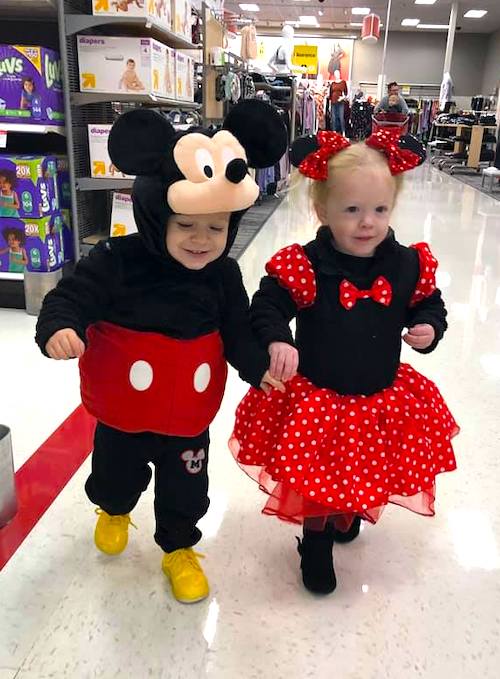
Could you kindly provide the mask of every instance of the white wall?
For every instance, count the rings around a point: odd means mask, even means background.
[[[402,83],[440,84],[442,79],[446,42],[446,33],[393,32],[389,34],[386,73],[389,80],[396,80]],[[456,34],[451,73],[454,81],[456,95],[469,97],[482,92],[483,85],[483,77],[488,49],[488,41],[486,36],[477,34],[461,34]],[[353,64],[353,84],[362,81],[376,81],[380,71],[383,47],[383,36],[376,45],[368,45],[360,40],[355,41]],[[500,65],[500,59],[497,54],[496,61]],[[500,53],[500,38],[497,46]]]
[[[500,31],[498,31],[491,35],[488,42],[487,49],[483,81],[482,90],[484,94],[492,94],[499,85],[500,81]]]

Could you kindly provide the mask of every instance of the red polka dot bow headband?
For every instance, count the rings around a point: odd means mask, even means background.
[[[337,132],[321,131],[315,136],[303,137],[294,142],[290,153],[291,161],[303,175],[317,181],[325,181],[328,176],[328,163],[331,157],[345,149],[351,145],[349,141]],[[398,130],[385,129],[373,134],[364,142],[369,146],[385,154],[387,158],[391,173],[395,175],[413,169],[422,163],[425,158],[425,151],[419,141],[410,135],[401,136]]]

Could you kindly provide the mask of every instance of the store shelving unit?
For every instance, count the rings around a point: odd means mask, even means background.
[[[87,129],[90,124],[111,124],[124,111],[141,106],[152,106],[156,108],[194,110],[201,108],[200,104],[185,102],[157,97],[146,94],[124,93],[119,94],[91,92],[80,92],[77,50],[77,35],[87,33],[107,35],[152,37],[175,49],[188,50],[198,50],[201,46],[195,45],[164,27],[144,18],[121,16],[92,16],[92,0],[57,0],[58,18],[62,67],[65,96],[65,109],[72,198],[72,217],[75,240],[75,260],[88,253],[89,245],[94,244],[98,235],[105,237],[109,231],[112,200],[112,191],[117,190],[130,190],[134,181],[128,178],[120,179],[95,179],[91,177]]]

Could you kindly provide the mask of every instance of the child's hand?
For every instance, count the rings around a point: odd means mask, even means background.
[[[57,331],[46,344],[46,352],[53,360],[66,360],[74,358],[80,358],[85,351],[85,345],[74,330],[69,328]]]
[[[271,376],[276,380],[285,382],[296,376],[299,361],[298,350],[287,343],[281,342],[272,342],[269,346],[269,352],[271,360],[269,371]]]
[[[435,331],[432,325],[428,324],[418,324],[408,330],[407,334],[402,339],[410,346],[415,349],[424,350],[431,346],[435,339]]]
[[[270,375],[269,371],[266,371],[261,382],[260,387],[267,395],[271,392],[273,388],[277,388],[280,391],[284,393],[285,392],[285,388],[284,384],[280,381],[276,380]]]

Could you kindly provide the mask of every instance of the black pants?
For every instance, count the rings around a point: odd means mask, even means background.
[[[154,505],[156,521],[155,541],[166,552],[192,546],[200,540],[201,532],[195,525],[205,515],[209,507],[207,470],[209,441],[208,430],[194,438],[171,437],[149,433],[129,434],[98,423],[95,435],[92,459],[92,472],[86,483],[85,489],[90,500],[111,515],[127,514],[135,507],[141,494],[148,486],[153,473],[148,463],[153,462],[155,469],[155,498]]]

